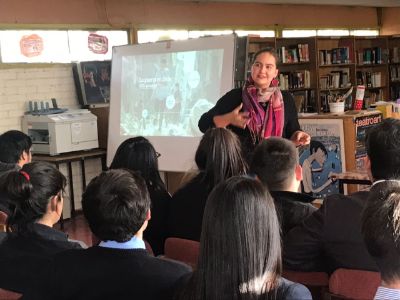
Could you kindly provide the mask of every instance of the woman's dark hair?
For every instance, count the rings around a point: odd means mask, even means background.
[[[147,185],[153,187],[158,190],[165,190],[165,186],[159,174],[158,167],[158,154],[151,143],[145,138],[141,136],[138,137],[130,138],[124,141],[118,148],[109,169],[119,169],[123,168],[138,172],[145,180]]]
[[[9,231],[12,226],[13,230],[23,228],[28,224],[34,222],[42,217],[46,212],[49,201],[54,196],[59,195],[64,190],[66,183],[66,177],[56,168],[51,164],[44,162],[33,162],[24,165],[19,171],[13,171],[4,176],[3,189],[9,198],[13,207],[14,205],[14,211],[7,220],[7,226]]]
[[[275,288],[281,275],[281,247],[279,222],[275,210],[273,199],[267,190],[256,180],[245,177],[235,176],[216,186],[208,197],[203,219],[198,266],[187,286],[182,292],[181,299],[202,300],[241,299],[270,299],[276,296]]]
[[[261,49],[258,51],[253,55],[252,63],[253,65],[259,55],[264,53],[268,53],[272,55],[275,59],[275,64],[278,65],[279,59],[279,58],[276,51],[273,47],[268,47]]]
[[[200,171],[204,172],[203,180],[206,182],[210,191],[218,183],[230,177],[237,175],[244,175],[247,171],[247,166],[245,160],[242,155],[242,151],[240,142],[235,134],[229,130],[224,128],[212,128],[207,130],[201,140],[196,152],[195,161]]]

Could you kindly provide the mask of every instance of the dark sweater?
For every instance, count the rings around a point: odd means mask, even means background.
[[[198,241],[200,240],[203,216],[207,198],[209,193],[206,183],[202,180],[204,173],[200,173],[175,193],[172,198],[168,219],[168,236],[172,237],[176,237]]]
[[[156,256],[164,253],[164,244],[167,234],[167,223],[169,208],[171,200],[171,196],[166,190],[156,189],[152,186],[148,186],[148,188],[152,204],[151,207],[151,218],[148,224],[148,226],[144,232],[144,238],[151,246],[153,251]]]
[[[305,194],[285,191],[270,191],[271,194],[274,200],[282,231],[283,238],[291,229],[300,224],[315,211],[318,210],[310,203],[315,199],[310,196]]]
[[[41,224],[34,223],[28,225],[26,229],[17,233],[11,233],[0,243],[0,263],[1,267],[0,278],[0,287],[23,293],[30,285],[33,279],[37,277],[47,266],[51,257],[59,252],[70,249],[79,249],[82,247],[77,243],[73,242],[69,242],[66,234],[62,232]]]
[[[204,133],[206,130],[215,126],[213,120],[214,116],[226,114],[232,111],[242,103],[242,88],[236,88],[227,93],[219,99],[215,106],[210,110],[202,115],[198,124],[200,130]],[[283,90],[282,94],[284,103],[284,125],[282,137],[289,139],[296,131],[300,130],[300,126],[298,121],[297,112],[293,98],[289,92]],[[252,153],[256,145],[254,145],[248,128],[243,129],[233,126],[227,126],[234,132],[235,132],[240,139],[242,144],[243,152],[249,162],[250,162]]]
[[[190,268],[183,264],[150,256],[145,249],[114,249],[95,246],[84,250],[70,250],[55,256],[53,269],[49,275],[50,281],[38,285],[33,291],[26,294],[26,299],[72,299],[77,300],[106,299],[121,300],[130,299],[157,300],[172,299],[177,284],[180,278],[190,272]]]

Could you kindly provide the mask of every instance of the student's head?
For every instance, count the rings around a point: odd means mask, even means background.
[[[250,169],[251,171],[257,175],[258,179],[272,191],[283,191],[292,189],[297,192],[302,176],[301,168],[299,164],[298,155],[297,151],[293,143],[287,139],[275,137],[272,137],[261,142],[255,149]]]
[[[388,181],[377,182],[371,189],[368,198],[367,203],[362,216],[362,231],[365,243],[370,254],[375,261],[381,273],[382,280],[387,283],[400,282],[400,181],[394,180],[386,180]]]
[[[24,133],[20,131],[14,130],[10,130],[0,135],[0,161],[4,163],[18,164],[21,166],[31,161],[31,152],[32,142],[30,137]]]
[[[394,119],[384,119],[382,122],[374,126],[367,132],[366,139],[366,146],[369,163],[368,163],[371,174],[374,180],[396,178],[400,178],[400,120]]]
[[[130,138],[124,141],[118,148],[109,169],[119,169],[123,168],[138,172],[146,181],[147,185],[154,185],[155,188],[161,188],[165,189],[164,185],[160,177],[158,169],[158,154],[151,143],[145,138],[141,136],[138,137]]]
[[[9,227],[17,226],[20,228],[30,223],[36,222],[40,222],[51,226],[57,222],[61,215],[63,203],[62,194],[66,184],[65,176],[56,168],[51,164],[44,162],[33,162],[24,165],[21,170],[8,173],[4,180],[4,189],[11,201],[14,208],[14,212],[8,219],[8,223]]]
[[[254,56],[251,69],[251,76],[254,82],[255,86],[261,89],[265,89],[269,87],[273,79],[278,76],[278,71],[277,67],[278,57],[274,49],[275,48],[268,47],[258,51]]]
[[[318,164],[322,166],[326,160],[328,153],[325,147],[321,142],[313,140],[311,140],[310,145],[310,156],[313,156],[314,158],[318,163]]]
[[[246,162],[242,156],[241,144],[236,135],[228,129],[222,128],[210,128],[203,136],[197,149],[195,157],[195,161],[200,171],[204,171],[205,179],[209,185],[210,189],[220,182],[232,176],[245,174],[247,170]]]
[[[272,197],[259,181],[245,177],[235,176],[221,183],[214,188],[208,198],[204,214],[203,220],[198,267],[190,284],[189,299],[242,299],[240,295],[256,294],[265,293],[275,284],[281,273],[281,249],[279,224]]]
[[[92,231],[98,238],[104,241],[110,240],[111,241],[124,242],[129,240],[135,235],[144,230],[150,217],[150,197],[144,180],[138,175],[128,170],[118,169],[114,169],[102,173],[90,182],[82,196],[82,209]]]

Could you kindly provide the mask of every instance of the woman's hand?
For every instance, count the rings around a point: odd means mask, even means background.
[[[296,147],[300,146],[307,145],[309,144],[311,139],[310,135],[305,132],[301,131],[295,131],[290,139],[296,146]]]
[[[232,111],[226,114],[217,116],[214,116],[213,120],[216,127],[218,128],[225,127],[229,125],[232,125],[241,128],[245,128],[249,119],[249,112],[239,112],[242,108],[243,104],[241,104]]]

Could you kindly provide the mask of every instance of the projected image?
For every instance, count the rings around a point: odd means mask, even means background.
[[[221,81],[224,49],[212,49],[210,50],[176,52],[170,53],[127,56],[122,58],[121,120],[120,131],[121,135],[135,135],[139,134],[147,136],[197,136],[201,135],[197,125],[200,116],[214,106],[215,102],[221,95]]]

